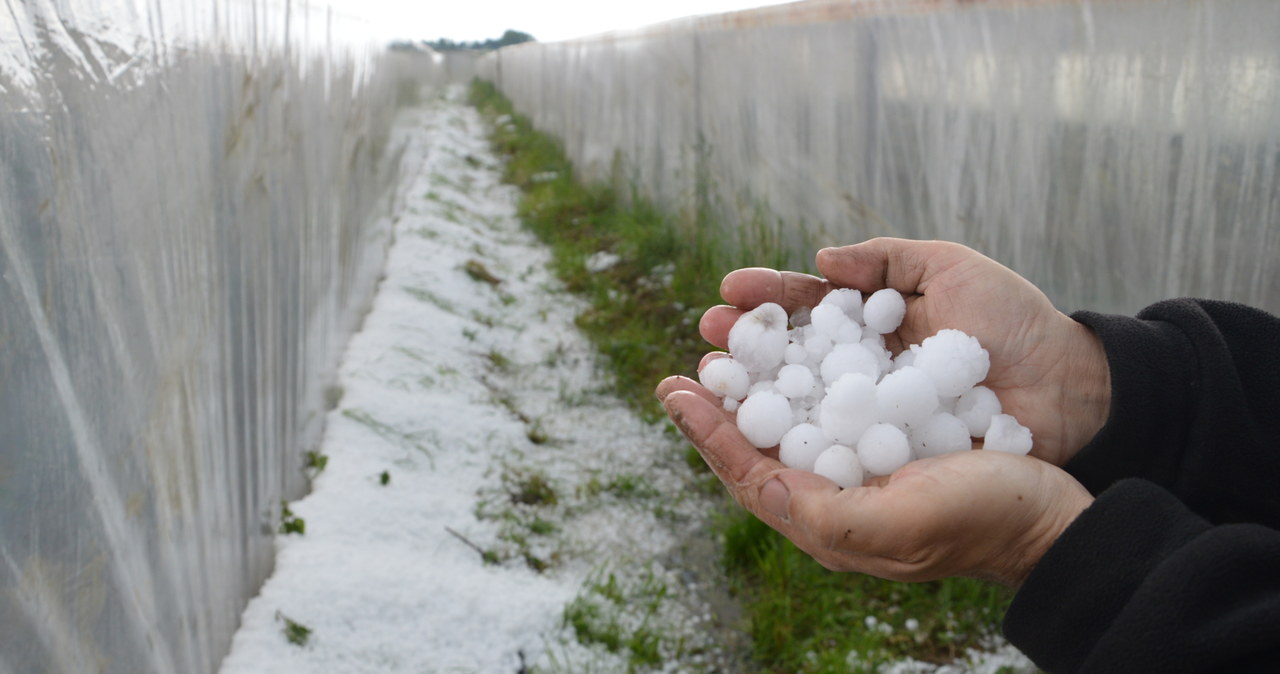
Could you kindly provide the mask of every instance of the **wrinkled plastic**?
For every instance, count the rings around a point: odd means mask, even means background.
[[[1235,299],[1280,313],[1280,62],[1280,4],[1269,0],[1178,0],[975,2],[887,1],[802,3],[734,15],[708,17],[573,42],[519,45],[490,55],[479,67],[537,126],[562,138],[569,155],[587,178],[633,186],[692,220],[707,212],[725,225],[726,239],[756,240],[752,233],[777,226],[795,264],[811,261],[813,249],[879,235],[951,239],[975,246],[1033,280],[1062,308],[1132,312],[1157,299],[1182,295]]]
[[[390,133],[396,98],[417,86],[399,74],[427,70],[439,59],[391,60],[353,18],[297,1],[9,0],[0,11],[0,672],[213,672],[228,647],[244,605],[270,571],[282,502],[304,492],[303,454],[317,443],[340,352],[372,290],[385,250],[398,159]]]

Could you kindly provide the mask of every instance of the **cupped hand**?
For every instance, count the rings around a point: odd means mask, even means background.
[[[1034,432],[1033,455],[1061,467],[1104,425],[1110,404],[1110,379],[1105,354],[1098,339],[1089,329],[1059,312],[1039,289],[1013,271],[971,249],[955,243],[880,238],[849,246],[823,249],[817,255],[817,268],[825,278],[761,268],[741,269],[729,274],[721,284],[721,295],[731,306],[714,307],[705,313],[699,327],[706,340],[725,349],[729,330],[742,313],[768,301],[781,304],[789,313],[802,306],[813,306],[832,288],[854,288],[866,293],[889,287],[902,293],[908,307],[898,332],[886,336],[886,344],[895,354],[908,345],[918,343],[944,328],[959,329],[977,338],[990,354],[991,367],[984,385],[995,391],[1005,410]]]
[[[956,576],[984,577],[1017,588],[1063,530],[1093,501],[1088,492],[1064,471],[1040,460],[993,451],[960,452],[911,463],[887,478],[876,478],[870,485],[843,490],[823,476],[786,467],[745,440],[710,392],[687,378],[671,377],[661,383],[657,392],[671,417],[740,504],[831,570],[861,572],[893,580],[920,581]]]

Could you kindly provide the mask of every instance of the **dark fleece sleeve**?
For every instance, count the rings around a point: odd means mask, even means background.
[[[1017,593],[1003,624],[1007,638],[1050,672],[1205,671],[1280,671],[1280,319],[1250,308],[1223,302],[1175,300],[1154,305],[1133,318],[1079,312],[1074,318],[1095,330],[1105,346],[1112,377],[1112,408],[1107,425],[1065,468],[1099,498],[1056,541]]]

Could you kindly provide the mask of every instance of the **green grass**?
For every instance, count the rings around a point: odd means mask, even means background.
[[[506,160],[505,179],[524,191],[518,210],[523,222],[552,249],[554,270],[566,286],[591,302],[577,322],[607,358],[616,392],[651,420],[663,416],[651,390],[662,377],[673,374],[693,376],[701,355],[711,348],[699,336],[696,322],[705,308],[721,302],[717,287],[726,272],[745,266],[786,266],[778,229],[763,215],[733,236],[716,236],[722,229],[704,212],[682,222],[633,194],[624,200],[607,186],[580,184],[556,139],[536,131],[490,84],[477,82],[472,89],[472,103],[491,121],[493,146]],[[705,471],[698,484],[725,504],[717,529],[723,540],[724,565],[747,617],[745,628],[753,637],[755,666],[769,672],[873,672],[880,664],[909,657],[940,662],[956,658],[994,632],[1010,598],[1003,588],[966,578],[919,584],[894,583],[862,575],[828,572],[782,537],[728,501],[714,477]],[[608,582],[602,583],[566,610],[566,619],[583,643],[599,643],[614,651],[628,650],[634,668],[646,663],[645,633],[621,633],[611,628],[605,612]],[[621,476],[587,485],[590,492],[642,498],[650,496],[643,480]],[[601,250],[620,256],[618,264],[594,274],[586,268],[586,258]],[[690,450],[689,464],[706,471],[696,452]],[[499,116],[510,116],[510,124],[492,124]],[[905,628],[908,617],[920,623],[915,630]]]

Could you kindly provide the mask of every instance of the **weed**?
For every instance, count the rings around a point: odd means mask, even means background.
[[[404,287],[405,292],[416,299],[423,302],[431,304],[448,313],[457,313],[455,306],[452,302],[425,288],[411,287]]]
[[[296,517],[289,507],[287,501],[281,501],[281,522],[279,530],[281,534],[290,534],[305,535],[306,524],[304,519],[300,517]]]
[[[304,469],[313,475],[312,476],[321,472],[327,467],[328,456],[315,451],[308,451],[305,456],[304,463]]]
[[[277,619],[283,621],[284,625],[282,632],[288,643],[301,647],[306,645],[312,633],[312,629],[300,623],[289,618],[282,613],[278,611],[275,614]]]
[[[527,429],[526,434],[527,439],[532,443],[536,445],[541,445],[546,444],[550,441],[550,437],[545,431],[542,426],[541,420],[537,420]]]
[[[537,506],[544,505],[554,505],[558,502],[557,493],[544,473],[535,470],[510,468],[503,474],[502,481],[513,503]]]
[[[483,263],[475,259],[468,259],[464,265],[464,272],[473,280],[490,284],[495,286],[501,284],[502,280],[491,273]]]
[[[365,426],[381,437],[399,446],[404,446],[419,451],[434,461],[432,449],[420,441],[419,437],[424,435],[431,436],[434,440],[434,431],[428,430],[415,433],[405,432],[377,419],[371,413],[355,408],[342,410],[344,416]]]
[[[379,481],[380,485],[385,486],[389,485],[391,478],[389,471],[385,470],[379,475]]]

